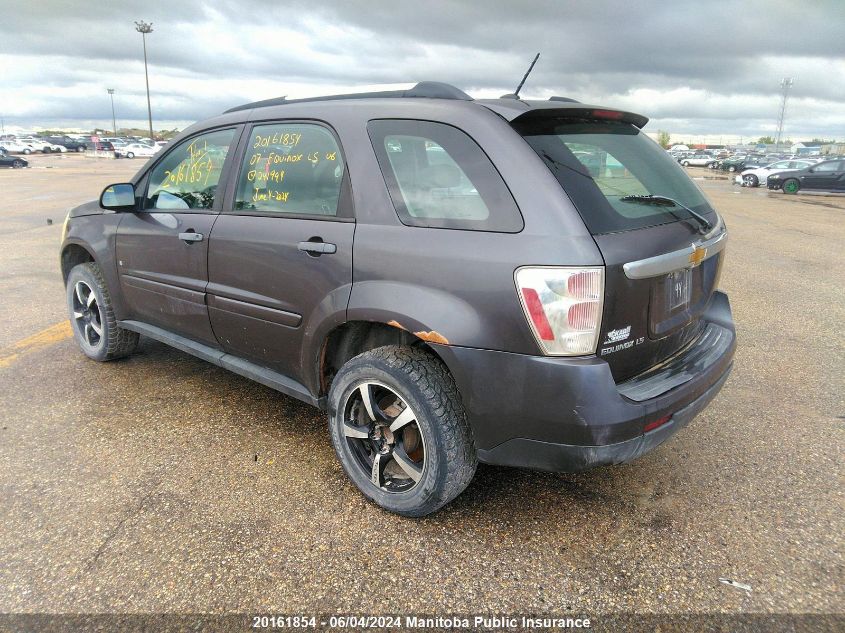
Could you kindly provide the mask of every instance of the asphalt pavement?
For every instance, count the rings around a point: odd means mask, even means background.
[[[96,197],[107,183],[125,181],[143,162],[71,156],[33,157],[31,170],[0,170],[0,602],[0,612],[291,612],[399,613],[806,612],[843,612],[845,387],[845,197],[789,195],[739,187],[702,169],[689,170],[727,221],[731,236],[720,286],[730,294],[739,336],[735,368],[721,394],[687,429],[638,462],[570,476],[482,466],[466,493],[437,514],[417,521],[391,515],[366,502],[344,476],[331,449],[325,416],[311,407],[148,339],[128,360],[99,364],[84,358],[69,335],[57,252],[66,208]],[[750,591],[720,581],[720,577],[750,586]]]

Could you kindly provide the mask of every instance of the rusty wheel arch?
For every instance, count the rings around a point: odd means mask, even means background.
[[[387,345],[404,345],[424,349],[443,361],[436,349],[428,343],[448,344],[447,340],[436,332],[412,332],[408,330],[397,321],[393,320],[386,323],[374,321],[352,321],[344,323],[328,333],[321,347],[317,361],[317,382],[322,397],[328,393],[332,378],[347,361],[364,352]]]

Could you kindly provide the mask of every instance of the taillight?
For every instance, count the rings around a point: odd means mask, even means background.
[[[580,355],[592,353],[596,350],[601,321],[602,303],[604,292],[603,267],[580,268],[560,267],[522,267],[516,271],[515,280],[522,305],[533,332],[543,352],[549,355]]]

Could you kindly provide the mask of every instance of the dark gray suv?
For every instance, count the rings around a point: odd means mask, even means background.
[[[723,222],[681,167],[642,132],[645,116],[553,98],[548,101],[474,100],[453,86],[425,81],[412,90],[250,103],[188,128],[129,182],[108,186],[99,199],[70,211],[60,250],[70,318],[83,353],[100,362],[130,355],[144,334],[328,411],[330,436],[345,472],[367,497],[390,511],[414,517],[433,512],[457,496],[470,483],[478,462],[567,472],[630,461],[660,444],[690,421],[719,392],[732,366],[736,335],[727,296],[716,290],[727,236]]]

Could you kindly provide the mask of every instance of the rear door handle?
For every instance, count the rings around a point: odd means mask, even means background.
[[[304,241],[298,243],[298,249],[314,256],[318,256],[322,254],[333,254],[337,252],[337,248],[336,244],[319,241]]]
[[[201,242],[204,238],[203,234],[194,232],[183,232],[178,234],[179,239],[189,244],[195,242]]]

